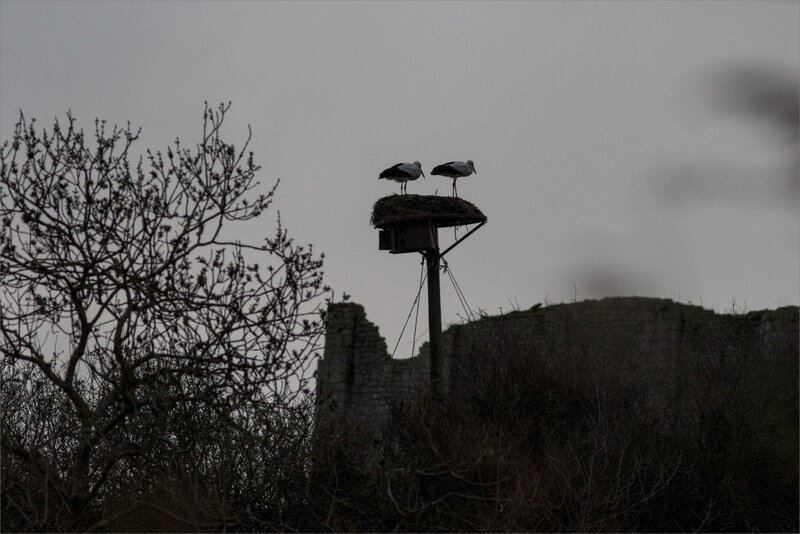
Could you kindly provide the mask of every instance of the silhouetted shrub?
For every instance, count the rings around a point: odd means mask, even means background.
[[[362,531],[794,531],[798,529],[797,403],[797,347],[786,346],[766,359],[749,354],[744,337],[752,334],[752,316],[723,317],[724,325],[699,326],[684,353],[667,355],[673,362],[654,395],[652,382],[593,372],[594,367],[577,365],[549,349],[535,349],[522,333],[510,328],[487,337],[468,354],[461,354],[446,400],[436,402],[421,392],[417,403],[396,403],[390,422],[378,428],[369,421],[328,428],[317,449],[316,500],[303,526],[311,530]],[[593,362],[619,359],[621,347],[596,346]]]

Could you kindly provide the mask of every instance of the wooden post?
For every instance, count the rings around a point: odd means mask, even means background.
[[[439,275],[439,249],[429,249],[424,253],[427,263],[428,304],[430,351],[430,369],[431,391],[435,399],[441,399],[443,395],[442,380],[443,369],[442,364],[442,346],[441,311]]]

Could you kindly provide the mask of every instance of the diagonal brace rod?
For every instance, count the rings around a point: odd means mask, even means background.
[[[466,234],[459,239],[444,251],[439,254],[439,258],[443,257],[444,255],[476,231],[488,222],[485,220],[473,228]]]

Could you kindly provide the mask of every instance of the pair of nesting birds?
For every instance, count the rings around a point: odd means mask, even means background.
[[[412,163],[399,163],[391,167],[386,169],[380,173],[379,179],[388,179],[401,183],[401,194],[407,192],[407,182],[418,179],[420,175],[425,176],[423,172],[419,160]],[[457,197],[457,191],[456,182],[458,178],[467,176],[473,173],[477,174],[472,159],[465,162],[459,161],[453,161],[436,166],[432,169],[431,174],[445,176],[453,179],[453,196]]]

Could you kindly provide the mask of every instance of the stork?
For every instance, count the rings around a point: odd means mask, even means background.
[[[399,163],[391,167],[386,169],[379,174],[379,179],[387,179],[402,183],[401,184],[401,194],[407,193],[407,182],[418,179],[420,175],[425,176],[419,161],[415,161],[412,163]]]
[[[453,196],[457,198],[458,197],[456,184],[457,178],[467,176],[473,173],[477,174],[472,160],[467,160],[466,163],[461,161],[453,161],[434,167],[430,174],[435,175],[440,175],[452,178],[453,180]]]

